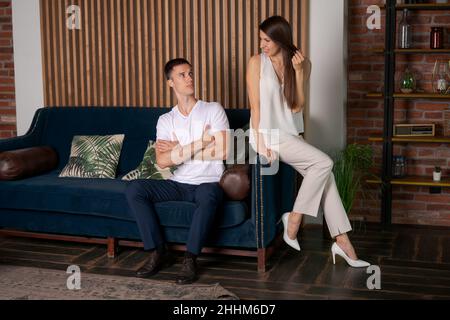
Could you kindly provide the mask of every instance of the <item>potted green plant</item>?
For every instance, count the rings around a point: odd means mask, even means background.
[[[334,162],[333,172],[335,179],[337,188],[339,193],[345,210],[349,214],[351,210],[358,191],[361,190],[361,186],[365,178],[373,175],[369,173],[369,169],[373,166],[373,151],[371,147],[367,145],[353,144],[349,144],[346,148],[336,153],[333,158]],[[332,239],[324,220],[323,227],[323,234],[325,238]]]
[[[404,73],[402,78],[401,85],[401,92],[407,94],[414,92],[416,88],[416,81],[413,73],[407,68]]]
[[[363,178],[367,177],[369,170],[373,165],[373,151],[370,145],[350,144],[343,150],[335,155],[333,171],[335,178],[337,187],[345,209],[347,213],[350,213],[357,193],[360,189],[362,184]]]

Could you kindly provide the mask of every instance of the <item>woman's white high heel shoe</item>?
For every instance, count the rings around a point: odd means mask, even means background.
[[[288,213],[284,213],[281,220],[282,220],[284,227],[284,231],[283,238],[286,243],[293,248],[298,251],[300,251],[301,250],[297,239],[293,240],[289,238],[287,230],[288,230],[288,220],[290,212],[286,212]]]
[[[348,257],[344,251],[338,246],[336,242],[332,245],[331,249],[333,258],[333,264],[335,264],[335,256],[336,254],[340,256],[345,259],[348,264],[352,267],[358,268],[369,267],[370,263],[367,262],[362,260],[354,260]]]

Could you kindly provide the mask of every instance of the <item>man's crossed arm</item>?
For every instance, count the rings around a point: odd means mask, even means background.
[[[159,167],[163,169],[168,167],[177,166],[191,159],[207,161],[220,160],[227,160],[230,137],[229,132],[225,131],[216,132],[211,136],[209,132],[211,126],[207,125],[203,133],[202,138],[187,145],[181,146],[178,141],[174,141],[158,140],[156,144],[156,160]]]

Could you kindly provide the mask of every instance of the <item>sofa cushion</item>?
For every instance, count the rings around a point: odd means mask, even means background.
[[[118,135],[94,136],[74,136],[71,146],[71,152],[69,160],[67,164],[60,174],[60,177],[95,178],[105,178],[114,179],[116,175],[116,171],[120,156],[124,137],[123,133]]]
[[[55,169],[58,163],[58,156],[55,150],[48,146],[41,146],[37,147],[27,148],[1,152],[0,155],[0,180],[17,180],[45,173]]]
[[[250,177],[250,165],[235,165],[225,170],[221,178],[219,183],[228,199],[238,201],[243,200],[247,198],[250,192],[251,188]]]
[[[129,182],[118,179],[90,179],[68,178],[58,178],[59,171],[54,171],[48,174],[17,181],[0,182],[0,201],[2,208],[22,210],[51,211],[71,214],[90,215],[122,220],[135,221],[126,202],[125,191],[126,187]],[[180,227],[189,228],[195,208],[194,203],[178,202],[157,203],[155,207],[161,222],[162,226]],[[247,218],[248,209],[245,202],[225,202],[218,223],[220,228],[232,227],[243,223]]]
[[[162,169],[156,164],[156,154],[155,145],[154,141],[150,140],[149,142],[142,161],[137,168],[126,174],[122,179],[125,180],[148,179],[160,180],[167,179],[173,176],[173,173],[176,168],[177,167]]]

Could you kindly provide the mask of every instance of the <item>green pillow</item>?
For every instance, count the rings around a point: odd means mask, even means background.
[[[168,179],[173,176],[173,172],[175,171],[177,167],[162,169],[156,164],[156,158],[155,141],[149,141],[149,142],[142,161],[137,168],[125,175],[122,180],[150,179],[159,180],[164,180]]]
[[[58,177],[94,178],[105,178],[114,179],[116,175],[116,171],[119,160],[124,138],[124,134],[120,135],[94,136],[74,136],[71,148],[71,154],[67,164]]]

